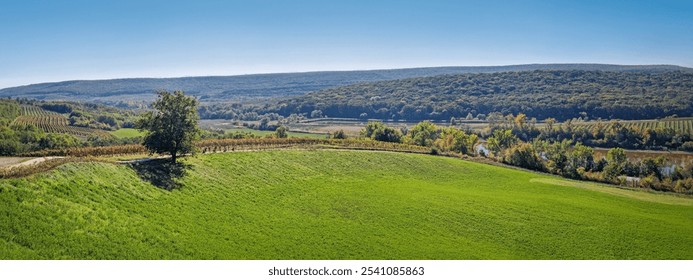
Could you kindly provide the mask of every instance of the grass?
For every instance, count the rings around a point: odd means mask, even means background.
[[[132,138],[137,137],[144,136],[144,133],[138,130],[139,129],[129,128],[122,128],[115,131],[109,132],[113,135],[118,138]]]
[[[294,151],[286,150],[201,155],[185,159],[172,177],[155,170],[158,166],[133,166],[104,163],[73,163],[64,165],[53,171],[21,179],[0,180],[0,259],[378,259],[693,259],[693,198],[622,190],[595,184],[578,185],[574,182],[540,174],[442,157],[384,152],[319,150],[315,151]],[[157,185],[163,182],[174,182],[177,189],[168,191]]]
[[[273,134],[276,132],[272,131],[256,130],[248,128],[231,128],[224,131],[235,133],[233,132],[251,133],[257,136],[263,137],[264,136]],[[289,131],[287,133],[289,137],[304,138],[326,139],[328,134],[313,133],[295,132]]]

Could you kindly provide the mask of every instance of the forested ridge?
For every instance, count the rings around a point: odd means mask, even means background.
[[[484,115],[494,112],[505,114],[525,114],[530,118],[544,119],[555,118],[560,121],[580,117],[592,119],[654,119],[673,115],[684,116],[693,116],[693,73],[678,71],[654,73],[569,70],[565,71],[550,71],[538,70],[534,71],[447,75],[365,83],[322,90],[304,95],[285,99],[264,107],[259,113],[277,113],[281,115],[300,114],[310,115],[315,109],[330,117],[423,120],[447,120],[460,117]]]
[[[28,98],[42,100],[73,100],[132,108],[137,108],[148,105],[155,97],[155,92],[162,89],[181,90],[198,98],[202,104],[215,104],[222,102],[256,103],[259,99],[302,95],[306,93],[341,86],[351,85],[359,83],[433,76],[447,74],[482,73],[511,72],[509,71],[560,70],[606,71],[637,73],[659,73],[675,71],[693,73],[693,69],[672,65],[620,65],[598,64],[527,64],[523,65],[493,66],[461,66],[371,70],[260,74],[229,76],[212,76],[169,78],[139,78],[96,80],[78,80],[36,84],[0,89],[0,98]],[[215,115],[220,115],[218,111]]]

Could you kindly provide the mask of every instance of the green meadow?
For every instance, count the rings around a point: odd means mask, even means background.
[[[139,129],[129,128],[122,128],[111,132],[111,134],[118,138],[131,138],[135,137],[144,136],[144,133],[138,130]]]
[[[436,156],[383,152],[319,150],[315,151],[286,150],[198,155],[184,159],[184,171],[177,170],[178,177],[170,177],[153,162],[137,165],[101,163],[70,163],[49,172],[19,179],[0,180],[0,259],[693,259],[693,198],[618,189],[597,184],[571,181],[541,174]],[[161,188],[167,184],[177,187],[171,191]]]

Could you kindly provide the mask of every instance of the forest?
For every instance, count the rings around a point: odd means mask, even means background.
[[[400,119],[412,121],[429,120],[447,120],[469,116],[481,119],[494,111],[504,115],[524,113],[527,117],[541,120],[552,118],[562,121],[575,118],[586,120],[606,119],[653,119],[671,116],[693,116],[693,74],[679,71],[654,73],[568,70],[564,71],[537,71],[444,75],[367,83],[327,89],[299,96],[282,99],[252,110],[260,114],[275,113],[284,116],[295,114],[312,115],[319,111],[321,116],[370,119]]]

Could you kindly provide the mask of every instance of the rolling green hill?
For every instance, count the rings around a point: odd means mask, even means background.
[[[151,163],[131,166],[102,163],[75,163],[62,166],[53,171],[21,179],[0,180],[0,259],[379,259],[693,259],[693,199],[619,189],[587,183],[569,181],[535,173],[434,156],[380,152],[320,150],[244,152],[205,155],[184,159],[188,170],[183,178],[173,179],[156,170],[162,166]],[[180,188],[167,192],[151,184],[174,181]]]

